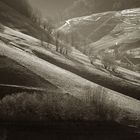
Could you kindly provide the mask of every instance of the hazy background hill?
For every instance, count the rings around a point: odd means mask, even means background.
[[[23,15],[29,18],[31,18],[33,13],[33,9],[30,5],[27,0],[11,0],[13,1],[5,0],[0,0],[2,2],[6,4],[14,9]]]
[[[139,68],[139,64],[140,60],[139,55],[140,55],[139,46],[140,36],[139,38],[140,32],[140,8],[135,8],[137,9],[131,9],[119,11],[112,11],[100,13],[93,14],[91,15],[74,18],[67,20],[64,25],[59,28],[58,28],[57,32],[61,32],[60,33],[63,37],[64,35],[71,39],[72,45],[84,53],[90,56],[92,60],[99,59],[103,57],[105,53],[108,53],[116,56],[114,56],[117,62],[121,63],[124,67],[130,67],[127,65],[131,65],[133,69],[136,65],[136,70],[140,69]]]
[[[78,0],[74,2],[73,5],[66,9],[64,13],[64,18],[67,19],[69,18],[82,16],[94,13],[104,12],[107,11],[121,10],[126,9],[139,7],[140,5],[140,1],[138,0]]]
[[[12,28],[21,32],[29,35],[44,41],[51,42],[52,40],[52,39],[49,33],[40,27],[41,23],[41,15],[39,15],[39,12],[35,9],[31,7],[29,3],[25,0],[11,0],[13,1],[5,0],[0,0],[0,23],[7,26]]]

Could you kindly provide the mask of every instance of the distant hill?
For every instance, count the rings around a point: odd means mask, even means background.
[[[98,13],[108,11],[115,11],[127,9],[133,8],[137,8],[140,7],[140,1],[138,0],[76,0],[73,4],[73,5],[66,9],[63,15],[65,19],[77,17],[87,15],[94,13]]]
[[[137,9],[131,9],[120,11],[113,11],[95,14],[94,14],[87,16],[79,17],[67,20],[64,25],[60,27],[57,31],[68,36],[68,37],[72,39],[72,44],[77,48],[84,51],[84,49],[89,52],[90,52],[90,55],[99,55],[101,51],[102,52],[107,51],[113,49],[114,52],[118,54],[122,53],[123,55],[122,56],[126,55],[125,56],[129,59],[120,58],[123,62],[125,61],[126,63],[131,62],[136,65],[139,64],[140,60],[139,58],[140,52],[140,8],[135,8]]]
[[[2,2],[10,7],[11,7],[23,15],[29,18],[31,18],[33,14],[33,9],[29,3],[28,0],[11,0],[13,1],[7,0],[0,0],[0,2]]]

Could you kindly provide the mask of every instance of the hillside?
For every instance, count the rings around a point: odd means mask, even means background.
[[[140,31],[139,33],[140,23],[139,21],[140,17],[140,9],[138,8],[136,9],[130,9],[116,12],[116,11],[105,12],[103,13],[95,14],[88,16],[80,17],[67,20],[65,24],[59,28],[56,32],[60,32],[60,34],[64,34],[68,36],[70,38],[72,38],[72,43],[74,46],[80,50],[85,52],[89,55],[96,58],[96,57],[100,58],[100,56],[102,56],[104,52],[109,53],[114,53],[119,61],[121,61],[122,66],[127,67],[126,65],[133,65],[133,67],[136,67],[136,71],[139,71],[139,61],[140,63],[139,57],[140,53],[139,48],[139,43],[140,39],[139,37]]]
[[[1,41],[0,46],[1,44],[0,51],[1,58],[5,57],[4,61],[10,62],[11,61],[5,59],[8,58],[19,65],[16,69],[22,71],[26,69],[26,73],[24,72],[25,74],[29,71],[30,73],[34,73],[35,75],[28,76],[27,80],[22,81],[26,83],[18,82],[20,83],[14,83],[12,82],[13,80],[6,76],[7,75],[7,73],[3,73],[3,77],[5,78],[5,84],[7,84],[6,79],[6,77],[8,78],[8,84],[17,84],[17,85],[21,84],[26,85],[32,87],[30,86],[44,87],[46,90],[46,92],[50,92],[50,93],[55,91],[59,93],[61,95],[59,96],[65,95],[64,100],[66,102],[70,100],[68,99],[67,101],[67,97],[71,99],[71,98],[75,98],[75,104],[79,99],[82,105],[86,107],[88,112],[91,109],[95,110],[94,109],[94,105],[93,107],[89,107],[89,106],[92,102],[92,98],[98,99],[97,93],[96,92],[96,88],[97,90],[99,85],[98,85],[83,78],[69,71],[57,66],[53,62],[51,63],[40,58],[34,54],[34,49],[35,51],[36,52],[46,52],[46,56],[50,53],[52,58],[57,56],[57,60],[63,60],[64,55],[63,57],[52,50],[51,53],[49,48],[45,51],[44,48],[37,48],[39,43],[40,43],[39,40],[14,30],[7,27],[4,27],[5,29],[3,33],[2,32],[0,36],[3,36],[3,38],[8,39],[11,35],[15,36],[13,38],[11,37],[10,43],[6,44],[8,43]],[[117,92],[107,89],[104,90],[106,91],[102,93],[105,98],[105,100],[109,100],[106,102],[102,102],[105,104],[111,106],[117,106],[123,110],[126,110],[123,112],[130,112],[129,116],[132,120],[133,114],[137,114],[135,117],[137,118],[139,115],[139,101],[129,97],[123,95]],[[40,77],[36,82],[40,79],[43,83],[41,86],[33,82],[32,79],[36,77],[37,79],[38,75]],[[7,64],[9,69],[10,70],[11,70],[15,67],[12,63],[12,65]],[[22,78],[24,78],[17,75],[18,76],[15,76],[17,82]],[[87,119],[92,120],[92,115],[94,114],[90,113]],[[5,71],[7,67],[3,65],[1,65],[1,71],[3,67]],[[69,59],[65,58],[65,61],[70,62],[72,63]],[[117,120],[118,119],[117,115],[115,119]],[[14,74],[15,73],[11,73],[7,72],[10,74]],[[120,118],[122,114],[119,114]],[[6,95],[3,97],[7,98]],[[22,76],[26,76],[27,75],[22,75]],[[78,108],[75,109],[78,111]],[[112,102],[116,102],[115,104]],[[31,86],[30,81],[32,84]],[[24,48],[23,46],[24,43]],[[10,75],[13,76],[15,75]],[[19,96],[20,98],[20,93]]]

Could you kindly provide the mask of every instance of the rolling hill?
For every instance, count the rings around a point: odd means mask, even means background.
[[[140,61],[139,58],[140,53],[139,50],[139,43],[140,39],[139,37],[140,33],[139,28],[140,30],[140,21],[139,23],[140,15],[140,8],[135,8],[137,9],[129,9],[121,11],[113,11],[101,13],[93,14],[89,16],[87,16],[79,17],[67,20],[64,25],[59,28],[56,32],[60,32],[60,34],[64,34],[68,36],[70,38],[72,38],[72,45],[81,50],[85,50],[89,52],[90,52],[91,57],[93,55],[99,56],[101,52],[108,52],[113,51],[119,60],[123,63],[137,65],[137,70],[139,67],[138,65]],[[124,56],[128,58],[127,61],[124,57]]]
[[[0,54],[1,58],[5,58],[4,61],[12,61],[18,65],[16,66],[15,64],[9,65],[10,64],[1,65],[1,71],[3,67],[5,71],[8,68],[4,65],[8,65],[9,72],[15,67],[18,74],[18,72],[23,75],[15,75],[14,77],[14,73],[8,73],[12,75],[9,77],[7,77],[8,72],[3,73],[3,77],[5,78],[5,84],[7,84],[6,81],[7,80],[9,84],[25,85],[29,87],[33,86],[37,87],[41,87],[46,89],[46,94],[48,92],[53,94],[55,92],[65,97],[64,99],[67,103],[67,98],[68,96],[68,101],[75,98],[75,105],[80,99],[80,104],[83,104],[88,110],[92,109],[94,113],[94,107],[88,107],[91,105],[93,98],[98,99],[98,93],[97,95],[98,90],[97,90],[100,86],[73,73],[65,69],[65,63],[60,67],[52,61],[51,63],[37,56],[34,52],[41,52],[47,57],[49,54],[53,58],[57,58],[56,61],[63,63],[63,60],[71,66],[71,68],[76,66],[70,64],[81,64],[82,60],[80,62],[73,63],[73,60],[70,60],[52,50],[49,49],[39,48],[40,41],[39,40],[19,32],[7,27],[4,27],[5,29],[3,33],[2,32],[0,36],[4,36],[2,37],[8,40],[9,36],[14,35],[14,39],[13,37],[8,44],[2,41],[0,43]],[[134,113],[136,118],[139,116],[139,105],[140,107],[139,101],[106,88],[105,87],[105,92],[102,93],[107,101],[102,103],[110,106],[114,106],[114,101],[116,107],[120,108],[126,112],[131,112],[128,115],[132,120]],[[91,118],[92,114],[85,118],[91,120],[96,118]],[[13,83],[13,79],[8,79],[12,76],[14,78],[15,76],[15,82],[19,83]],[[30,75],[27,76],[27,80],[23,77],[30,72]],[[2,99],[8,98],[9,93]],[[36,79],[36,83],[31,81]],[[38,82],[43,85],[38,85],[37,82]],[[40,79],[43,82],[39,82]],[[122,114],[119,114],[120,118]],[[21,80],[22,82],[17,82]],[[116,116],[116,121],[118,118]],[[83,64],[88,62],[84,62]],[[3,80],[0,81],[3,82]],[[24,48],[23,46],[24,43]],[[99,92],[100,94],[100,89]]]

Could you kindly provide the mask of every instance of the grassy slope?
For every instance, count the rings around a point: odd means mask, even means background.
[[[35,92],[33,91],[43,92],[47,89],[48,92],[53,92],[55,89],[55,93],[57,91],[57,87],[49,82],[50,81],[44,80],[32,72],[20,65],[14,61],[6,57],[0,57],[0,91],[1,91],[0,98],[4,97],[5,96],[13,93],[22,92]]]

